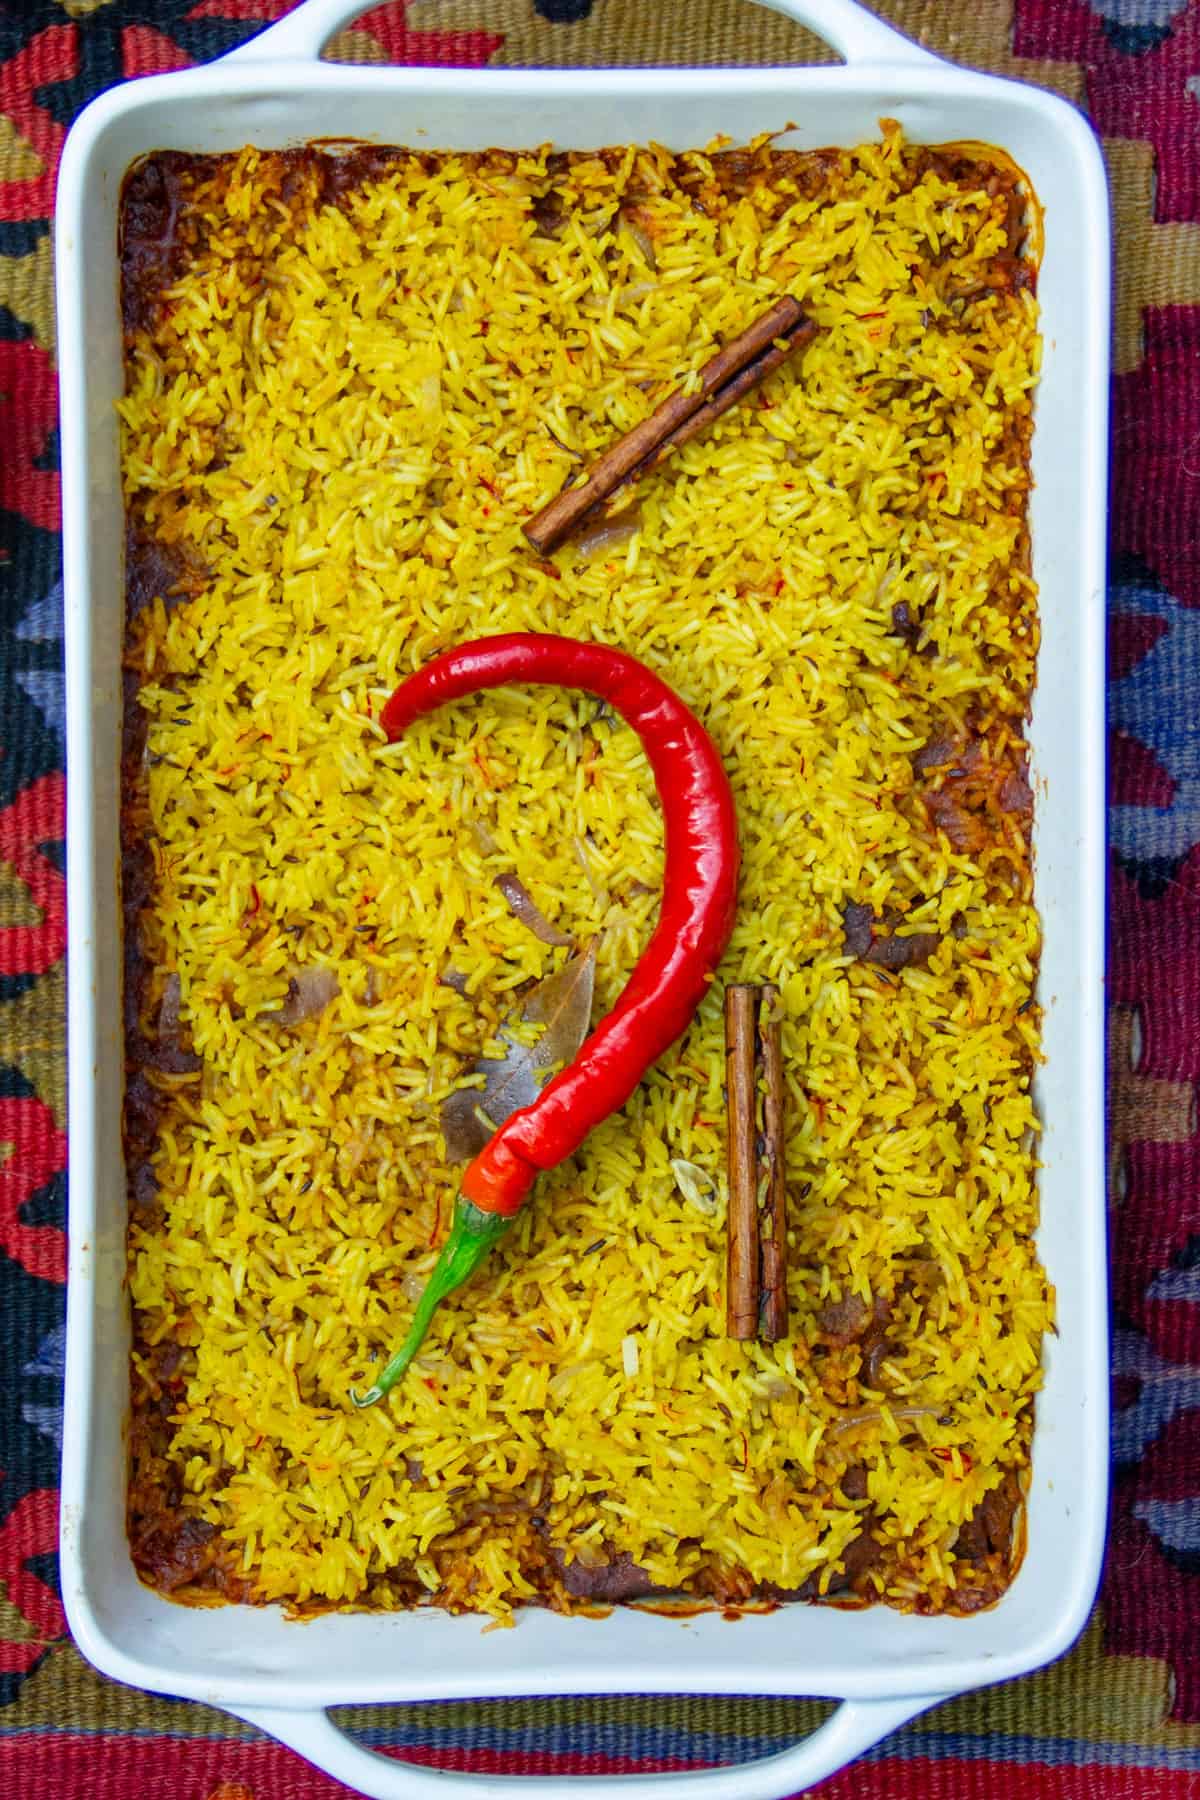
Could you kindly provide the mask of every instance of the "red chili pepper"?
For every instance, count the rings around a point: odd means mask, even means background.
[[[582,688],[608,702],[639,735],[653,772],[665,819],[665,872],[658,925],[614,1008],[587,1040],[575,1061],[555,1077],[531,1105],[512,1113],[465,1171],[449,1237],[416,1310],[407,1339],[376,1382],[355,1404],[371,1404],[389,1390],[418,1349],[438,1302],[470,1276],[520,1207],[539,1173],[553,1168],[575,1151],[595,1126],[626,1103],[649,1066],[687,1029],[727,943],[734,921],[739,858],[733,797],[719,754],[703,726],[673,690],[634,657],[610,647],[553,636],[513,634],[471,641],[439,656],[397,688],[380,716],[384,731],[393,743],[413,721],[446,703],[489,688],[515,683]]]

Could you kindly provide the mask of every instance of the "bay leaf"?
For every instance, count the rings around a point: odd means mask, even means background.
[[[535,1101],[549,1072],[572,1062],[589,1031],[595,978],[596,941],[532,988],[498,1035],[508,1045],[501,1058],[480,1057],[468,1073],[485,1076],[484,1082],[455,1090],[445,1100],[440,1114],[449,1162],[466,1162],[478,1154],[493,1133],[512,1113]],[[534,1043],[519,1042],[510,1027],[516,1023],[543,1027]]]

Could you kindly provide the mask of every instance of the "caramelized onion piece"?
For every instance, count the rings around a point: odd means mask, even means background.
[[[531,931],[543,943],[557,947],[570,947],[574,940],[549,922],[535,903],[527,888],[515,874],[505,873],[496,877],[493,885],[502,895],[514,917]]]
[[[340,983],[332,970],[318,966],[306,966],[297,969],[290,979],[286,997],[281,1007],[262,1016],[273,1022],[288,1028],[319,1015],[340,992]]]

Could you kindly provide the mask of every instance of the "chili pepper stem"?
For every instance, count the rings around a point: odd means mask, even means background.
[[[485,1211],[460,1194],[456,1200],[451,1230],[416,1307],[409,1330],[401,1346],[391,1358],[375,1383],[362,1394],[350,1389],[349,1397],[355,1408],[367,1408],[386,1396],[407,1368],[420,1349],[439,1304],[471,1278],[512,1222],[511,1216]]]

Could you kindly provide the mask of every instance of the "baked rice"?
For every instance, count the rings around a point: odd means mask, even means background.
[[[128,177],[122,216],[128,390],[120,408],[129,554],[124,816],[129,1274],[134,1314],[130,1540],[142,1576],[179,1598],[387,1608],[430,1602],[507,1620],[522,1601],[568,1608],[662,1590],[741,1605],[794,1596],[966,1612],[995,1601],[1020,1561],[1020,1506],[1052,1296],[1036,1257],[1037,958],[1025,728],[1039,636],[1026,519],[1037,338],[1036,250],[1019,173],[985,146],[914,148],[891,125],[856,150],[556,153],[325,150],[148,159]],[[545,1178],[487,1270],[443,1308],[418,1363],[385,1404],[357,1413],[348,1402],[398,1340],[448,1223],[458,1172],[445,1161],[439,1110],[529,985],[563,962],[510,913],[493,880],[514,872],[564,933],[598,942],[596,1018],[612,1004],[654,922],[662,865],[660,813],[637,738],[585,694],[508,689],[438,713],[386,748],[376,715],[396,681],[456,640],[504,630],[552,631],[621,645],[673,684],[718,742],[736,793],[744,864],[737,928],[715,987],[686,1036],[571,1162]],[[721,981],[779,984],[789,1102],[790,1337],[773,1345],[730,1342],[723,1329],[725,1162]],[[807,352],[630,492],[625,518],[538,560],[520,527],[561,485],[786,290],[822,328]],[[680,1190],[676,1159],[708,1177]]]

